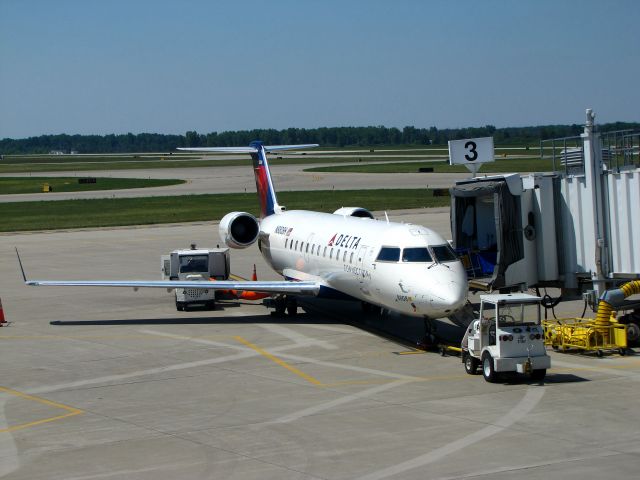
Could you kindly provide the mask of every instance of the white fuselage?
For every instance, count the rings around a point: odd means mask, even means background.
[[[359,300],[414,316],[437,318],[447,316],[462,307],[466,300],[467,290],[466,274],[463,265],[453,254],[446,240],[431,230],[419,225],[395,223],[371,219],[308,211],[287,211],[261,219],[259,249],[273,269],[287,278],[295,280],[317,280],[323,287],[319,295],[344,294]]]

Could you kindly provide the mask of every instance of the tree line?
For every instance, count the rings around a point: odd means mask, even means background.
[[[0,154],[44,154],[54,151],[66,153],[122,153],[145,152],[170,152],[179,147],[219,147],[248,145],[252,140],[262,140],[266,145],[314,143],[329,147],[425,145],[446,145],[449,140],[493,136],[495,144],[501,145],[518,144],[536,145],[539,140],[579,135],[584,130],[580,124],[497,128],[492,126],[444,129],[407,126],[402,129],[381,126],[355,127],[289,128],[281,130],[267,129],[215,132],[201,134],[195,131],[188,131],[183,135],[141,133],[137,134],[81,135],[45,135],[20,139],[0,139]],[[616,122],[598,125],[601,132],[627,129],[640,129],[640,122]]]

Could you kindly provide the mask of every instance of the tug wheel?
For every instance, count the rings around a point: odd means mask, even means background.
[[[494,363],[493,359],[490,353],[484,352],[482,359],[482,372],[485,380],[490,383],[495,383],[497,380],[497,373],[495,372]]]
[[[546,369],[536,369],[531,372],[531,379],[535,381],[541,381],[545,378],[546,374]]]
[[[476,375],[477,373],[478,364],[478,360],[470,355],[466,354],[464,362],[464,365],[466,373],[470,375]]]

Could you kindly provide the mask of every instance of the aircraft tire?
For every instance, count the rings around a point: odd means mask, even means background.
[[[296,316],[298,312],[297,311],[298,307],[296,298],[290,298],[286,303],[286,310],[288,315],[291,316]]]

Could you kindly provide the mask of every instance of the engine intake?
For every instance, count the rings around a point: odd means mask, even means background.
[[[337,215],[358,217],[359,218],[368,218],[372,219],[374,218],[372,213],[366,209],[359,207],[342,207],[333,213]]]
[[[257,219],[249,213],[243,212],[231,212],[224,216],[219,225],[219,232],[221,240],[230,248],[241,249],[246,248],[253,244],[257,239],[259,234],[259,224]]]

